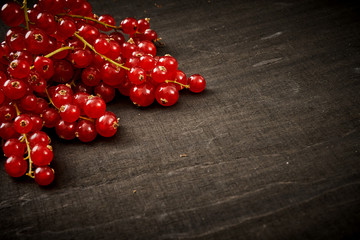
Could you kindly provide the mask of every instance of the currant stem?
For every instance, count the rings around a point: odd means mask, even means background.
[[[57,14],[57,16],[68,16],[70,17],[83,19],[92,21],[102,25],[109,28],[117,29],[121,29],[120,25],[119,27],[112,25],[107,24],[96,19],[89,17],[79,15],[75,15],[64,13],[59,13],[61,14]]]
[[[78,118],[86,120],[93,122],[94,122],[94,119],[89,118],[87,117],[81,116]]]
[[[74,47],[66,46],[64,47],[62,47],[57,49],[52,52],[51,52],[48,54],[43,57],[49,58],[62,51],[69,50],[74,50]]]
[[[76,37],[88,47],[96,54],[100,56],[106,60],[107,61],[111,63],[128,71],[130,71],[130,68],[128,68],[124,66],[123,65],[118,63],[102,54],[98,53],[93,46],[89,43],[82,37],[77,33],[74,33],[75,38]]]
[[[171,80],[165,80],[166,83],[174,83],[179,85],[185,88],[191,88],[189,87],[191,86],[187,85]]]
[[[21,135],[23,136],[23,138],[25,141],[27,149],[27,157],[24,158],[24,160],[29,160],[29,169],[26,175],[32,178],[34,178],[34,171],[32,169],[32,165],[33,163],[31,159],[31,151],[29,142],[25,133]],[[18,117],[21,113],[16,103],[14,103],[14,105],[16,112],[16,113]]]
[[[23,0],[23,5],[22,7],[24,11],[24,15],[25,19],[26,29],[29,30],[29,22],[30,22],[27,11],[28,11],[27,2],[27,0]]]
[[[55,106],[55,105],[52,100],[52,98],[51,98],[49,93],[48,92],[46,88],[45,91],[45,92],[48,98],[51,105],[58,110],[59,110],[59,108]]]

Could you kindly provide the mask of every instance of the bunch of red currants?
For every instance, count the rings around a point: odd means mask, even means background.
[[[188,77],[178,67],[177,59],[169,55],[156,56],[156,45],[160,43],[156,32],[150,28],[149,19],[125,18],[118,27],[113,17],[109,15],[98,16],[93,13],[91,5],[85,0],[40,0],[31,9],[24,0],[22,6],[16,2],[9,2],[3,5],[0,12],[0,19],[11,28],[6,32],[6,39],[0,45],[0,135],[4,154],[7,158],[5,165],[6,172],[13,177],[28,175],[40,185],[49,185],[54,179],[54,171],[49,165],[53,158],[53,150],[50,144],[50,139],[42,128],[54,128],[59,137],[69,140],[76,138],[83,142],[89,142],[95,139],[98,134],[104,137],[112,137],[117,131],[119,120],[114,113],[106,110],[106,104],[114,99],[116,89],[123,95],[128,96],[135,105],[142,107],[150,106],[155,100],[164,107],[174,105],[178,100],[180,90],[187,88],[192,92],[199,93],[205,89],[206,81],[199,73]],[[128,34],[127,42],[123,34]]]

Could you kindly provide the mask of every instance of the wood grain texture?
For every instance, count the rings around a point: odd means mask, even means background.
[[[92,1],[94,13],[114,15],[117,22],[126,16],[151,17],[151,25],[167,44],[158,50],[160,54],[170,53],[178,59],[180,68],[188,74],[201,73],[207,80],[207,90],[201,94],[182,92],[178,103],[169,109],[155,105],[144,110],[134,107],[127,98],[120,96],[108,107],[121,117],[119,133],[111,139],[98,138],[91,144],[60,140],[53,135],[55,155],[53,166],[56,171],[56,180],[50,188],[40,188],[29,179],[11,179],[5,174],[3,158],[0,168],[0,239],[256,239],[360,239],[360,164],[359,160],[360,128],[360,22],[359,7],[355,2],[325,1],[219,1],[215,0],[199,1],[184,0],[180,1]],[[1,32],[4,39],[5,26],[1,25]]]

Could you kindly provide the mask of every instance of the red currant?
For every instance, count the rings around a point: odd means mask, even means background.
[[[49,145],[36,144],[31,150],[31,158],[34,164],[38,166],[45,166],[49,164],[52,160],[53,158],[53,154],[52,147]]]
[[[111,112],[105,112],[102,116],[98,118],[95,125],[96,127],[97,132],[102,136],[105,137],[109,137],[113,136],[117,132],[118,124],[118,120],[115,115]]]
[[[101,116],[105,113],[106,108],[106,104],[104,100],[100,97],[96,96],[89,96],[89,97],[84,107],[84,110],[85,114],[91,118],[97,118]]]
[[[24,175],[26,173],[27,169],[27,161],[25,161],[22,157],[16,156],[11,156],[6,160],[5,165],[5,169],[8,174],[9,175],[13,177],[20,177]]]
[[[39,166],[41,167],[37,167],[34,172],[35,180],[39,185],[44,186],[51,184],[53,181],[55,176],[54,175],[54,170],[48,166]]]
[[[188,81],[190,88],[188,89],[192,92],[197,93],[201,92],[205,89],[206,83],[205,79],[200,75],[198,74],[194,74],[189,77]]]

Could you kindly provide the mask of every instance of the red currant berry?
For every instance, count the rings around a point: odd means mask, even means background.
[[[101,116],[105,113],[106,108],[106,104],[104,100],[100,97],[96,96],[89,96],[89,97],[84,107],[84,110],[85,114],[91,118],[97,118]]]
[[[50,34],[54,33],[57,28],[57,24],[54,18],[54,15],[44,12],[40,12],[37,16],[35,23],[37,27],[43,30],[47,33]]]
[[[88,24],[86,24],[81,27],[80,27],[78,31],[79,31],[79,35],[81,36],[87,41],[92,44],[93,44],[95,40],[99,35],[99,30],[95,27]]]
[[[144,40],[153,41],[157,40],[157,34],[154,30],[150,29],[149,29],[145,30],[145,31],[143,35],[143,38]]]
[[[15,118],[16,114],[16,110],[14,106],[10,105],[3,104],[5,105],[0,106],[0,122],[6,122],[10,121]]]
[[[137,31],[140,33],[144,33],[145,31],[145,30],[149,29],[150,25],[149,23],[150,19],[148,18],[144,18],[146,19],[139,19],[138,22],[138,26]]]
[[[111,63],[105,63],[100,70],[101,78],[105,83],[111,86],[116,86],[120,84],[123,81],[126,74],[126,70]]]
[[[52,108],[48,108],[43,112],[43,116],[44,126],[48,128],[53,128],[57,124],[60,119],[60,115],[59,114],[56,110]]]
[[[109,37],[113,39],[119,44],[122,46],[122,45],[125,41],[125,37],[119,32],[114,32],[110,34]]]
[[[6,157],[10,157],[12,155],[22,157],[24,154],[26,148],[26,144],[15,138],[11,138],[6,141],[3,146],[3,150],[4,154]]]
[[[184,89],[184,86],[182,86],[182,85],[187,85],[188,84],[188,80],[185,73],[180,70],[178,70],[176,71],[175,82],[180,83],[180,84],[177,84],[176,83],[174,84],[180,92],[180,90]],[[182,84],[181,86],[180,84]]]
[[[37,106],[37,97],[33,94],[29,94],[20,99],[20,107],[24,110],[29,111],[33,111]]]
[[[54,170],[48,166],[39,166],[41,167],[37,167],[34,172],[35,180],[37,183],[38,184],[42,186],[46,186],[52,183],[54,179]]]
[[[38,131],[40,131],[42,129],[43,125],[43,119],[39,116],[35,114],[31,114],[30,116],[33,123],[33,128],[32,126],[31,132]]]
[[[76,130],[75,134],[77,138],[78,137],[80,141],[85,142],[90,142],[94,140],[96,138],[97,134],[96,128],[94,123],[90,121],[86,120],[79,120],[79,121],[76,126]]]
[[[169,80],[169,75],[167,69],[163,66],[156,66],[152,71],[151,76],[154,82],[158,84],[164,82],[166,81],[164,80]]]
[[[94,66],[90,66],[86,68],[82,71],[82,77],[81,75],[82,81],[83,83],[88,86],[96,86],[100,83],[101,79],[101,77],[100,73],[97,68],[93,67]]]
[[[49,43],[49,39],[46,33],[39,29],[35,28],[28,31],[25,36],[25,45],[27,50],[36,55],[43,53],[45,53]]]
[[[176,87],[171,84],[166,83],[162,83],[156,88],[155,95],[156,99],[158,103],[164,106],[169,106],[174,105],[177,101],[179,97],[179,93]]]
[[[69,122],[70,123],[74,122],[79,119],[80,115],[80,109],[77,105],[71,104],[66,104],[60,107],[60,116],[65,122]]]
[[[17,60],[13,60],[9,65],[8,70],[9,74],[15,78],[19,78],[19,79],[27,77],[30,71],[30,66],[28,62],[24,60],[20,60],[16,59]]]
[[[59,83],[65,83],[69,82],[72,78],[74,74],[74,70],[72,64],[65,60],[58,60],[53,63],[54,67],[54,74],[52,80]]]
[[[121,94],[125,96],[129,96],[130,92],[130,88],[131,89],[133,85],[128,78],[127,76],[124,81],[120,84],[117,87],[117,88]]]
[[[61,89],[57,91],[56,91],[54,95],[52,96],[52,100],[54,104],[57,108],[59,108],[64,105],[72,103],[72,96],[73,98],[72,92],[66,89]]]
[[[54,70],[53,61],[50,59],[45,57],[39,56],[37,56],[34,61],[34,65],[35,69],[41,76],[42,77],[46,79],[50,79],[54,74]]]
[[[60,120],[55,127],[56,134],[61,138],[67,140],[71,140],[75,138],[76,123],[74,122],[67,122],[63,120]]]
[[[152,84],[146,82],[140,85],[134,85],[130,90],[130,91],[129,95],[131,100],[134,104],[138,106],[145,107],[150,105],[154,102],[155,98],[154,92],[154,88]]]
[[[42,114],[45,110],[49,108],[48,104],[46,100],[42,98],[37,98],[37,106],[34,110],[33,109],[34,113],[38,114]]]
[[[113,100],[115,96],[115,88],[106,84],[107,83],[101,82],[99,85],[94,88],[94,91],[95,95],[100,97],[107,103]]]
[[[205,89],[206,83],[205,79],[200,75],[198,74],[194,74],[189,77],[188,82],[190,87],[189,88],[190,91],[195,93],[199,93],[203,91]]]
[[[45,132],[41,131],[35,131],[35,132],[31,134],[28,138],[29,144],[32,149],[36,144],[45,145],[45,146],[50,144],[50,139],[48,135]]]
[[[18,116],[14,119],[14,127],[17,132],[21,134],[27,133],[30,132],[33,126],[33,124],[30,116],[26,114],[22,114]]]
[[[21,80],[15,79],[10,79],[6,81],[3,86],[3,92],[5,95],[7,97],[14,100],[22,98],[26,93],[27,91],[27,87],[25,83]]]
[[[156,46],[151,42],[147,40],[143,40],[145,41],[141,41],[138,45],[139,50],[145,53],[145,54],[149,54],[154,57],[155,55],[156,57]],[[166,67],[165,64],[164,66]]]
[[[74,34],[76,30],[76,26],[74,22],[75,21],[73,21],[69,19],[61,19],[59,23],[58,24],[58,29],[59,33],[63,36],[64,39],[66,39],[74,35]]]
[[[93,59],[93,55],[91,51],[88,49],[80,49],[78,50],[77,50],[72,53],[71,52],[72,63],[73,63],[75,67],[82,68],[84,68],[88,66],[92,63]]]
[[[110,48],[110,44],[109,41],[111,40],[104,38],[97,38],[94,42],[94,47],[97,52],[101,54],[107,54],[105,53],[109,52]]]
[[[38,166],[45,166],[49,164],[52,161],[53,157],[53,153],[52,148],[50,145],[46,145],[36,144],[31,150],[31,158],[34,164]]]
[[[115,24],[115,19],[110,15],[107,14],[100,16],[98,20],[101,22],[106,23],[106,24],[114,26]],[[99,28],[103,31],[108,31],[112,30],[112,28],[106,27],[100,24],[99,23]]]
[[[156,63],[155,59],[151,56],[147,55],[144,55],[140,57],[139,67],[143,68],[144,70],[148,72],[149,71],[153,69],[156,65]]]
[[[5,165],[5,169],[9,176],[10,175],[12,177],[20,177],[24,175],[26,173],[27,169],[27,161],[25,161],[22,157],[16,156],[11,156],[6,160]]]
[[[120,57],[121,51],[122,50],[121,45],[117,42],[113,40],[110,40],[109,43],[109,51],[104,55],[113,60],[119,59],[118,58]]]
[[[146,73],[144,69],[137,67],[132,67],[128,73],[128,78],[132,83],[137,85],[141,84],[146,81]]]
[[[102,116],[98,118],[95,125],[96,127],[97,132],[102,136],[105,137],[109,137],[113,136],[117,132],[118,124],[118,120],[115,115],[111,112],[105,112]]]
[[[3,5],[0,12],[0,17],[3,22],[7,25],[11,27],[17,26],[21,24],[24,20],[24,13],[20,5],[14,2],[10,2]]]
[[[136,19],[134,18],[129,17],[122,20],[121,25],[120,25],[123,32],[130,35],[135,33],[137,30],[137,24],[138,24]]]

